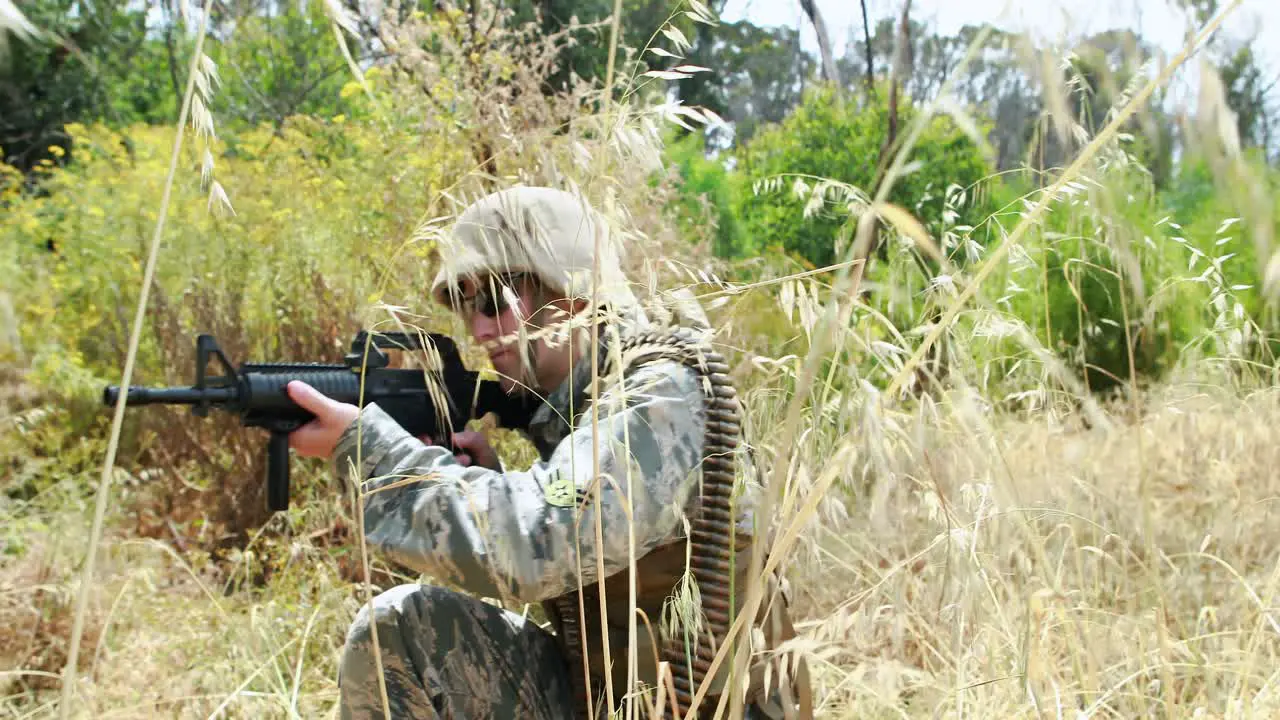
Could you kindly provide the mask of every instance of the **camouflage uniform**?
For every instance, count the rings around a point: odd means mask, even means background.
[[[604,676],[611,679],[615,700],[627,694],[628,649],[638,658],[636,680],[647,688],[656,685],[659,648],[668,596],[686,577],[685,518],[724,514],[722,509],[702,507],[703,453],[711,417],[724,411],[708,403],[704,374],[660,352],[589,392],[594,369],[583,359],[541,405],[525,430],[541,457],[529,470],[493,470],[459,465],[450,449],[420,443],[375,405],[366,406],[340,440],[333,456],[341,474],[353,469],[364,483],[365,535],[372,549],[403,565],[461,589],[466,595],[434,586],[404,585],[383,593],[357,617],[347,637],[338,677],[344,718],[382,718],[382,703],[372,641],[375,627],[392,717],[569,718],[581,709],[582,652],[591,671],[593,700],[602,695]],[[444,264],[432,285],[432,296],[447,307],[459,280],[504,272],[532,273],[561,296],[607,308],[617,331],[643,339],[649,320],[632,293],[621,267],[619,238],[602,217],[573,194],[546,188],[519,187],[489,195],[467,208],[439,248]],[[768,692],[782,673],[764,668],[763,649],[753,643],[748,698],[771,717],[782,717],[779,692]],[[767,649],[794,635],[782,603],[766,597],[750,637],[763,634]],[[503,599],[506,608],[540,603],[554,632],[471,596]],[[751,513],[739,507],[732,520],[747,535],[755,535]],[[635,557],[635,615],[630,604],[631,557]],[[726,663],[711,684],[712,695],[724,688]],[[585,596],[581,622],[573,616],[580,585]],[[613,666],[605,668],[600,635],[605,635]],[[746,587],[745,563],[739,563],[734,586]],[[608,358],[608,343],[601,342],[597,357]],[[749,462],[735,464],[750,477]],[[703,317],[695,325],[710,332]]]
[[[605,577],[629,568],[628,501],[637,557],[684,534],[681,513],[696,486],[703,437],[704,399],[698,373],[675,362],[660,362],[637,370],[598,397],[598,431],[593,431],[587,390],[592,374],[589,362],[582,362],[537,411],[526,431],[542,458],[526,471],[501,471],[459,465],[449,449],[420,443],[374,405],[367,406],[341,439],[334,457],[340,473],[360,462],[360,477],[366,478],[365,533],[372,548],[406,566],[481,596],[537,604],[597,581],[597,559],[602,557]],[[517,614],[439,587],[404,585],[377,596],[373,604],[392,717],[566,718],[573,714],[569,688],[569,669],[553,635]],[[339,677],[343,718],[383,717],[367,606],[354,622],[346,642]],[[653,683],[652,650],[639,652],[640,679]],[[599,448],[599,501],[592,495],[593,445]],[[596,516],[601,517],[603,546],[595,545]],[[625,667],[626,657],[613,657]]]

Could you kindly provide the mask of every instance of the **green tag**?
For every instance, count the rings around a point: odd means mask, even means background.
[[[545,490],[545,496],[548,503],[553,506],[565,508],[574,507],[576,502],[576,490],[570,478],[565,476],[562,472],[557,471],[548,483]]]

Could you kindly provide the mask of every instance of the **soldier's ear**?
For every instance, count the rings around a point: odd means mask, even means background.
[[[568,299],[557,293],[548,291],[540,294],[539,306],[543,306],[549,309],[557,319],[565,316],[579,313],[589,305],[589,301],[582,299]]]

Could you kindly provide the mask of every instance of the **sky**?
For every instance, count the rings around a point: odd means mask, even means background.
[[[1031,30],[1034,35],[1051,39],[1080,36],[1117,28],[1131,28],[1172,56],[1182,48],[1191,19],[1169,0],[925,0],[912,0],[911,19],[925,23],[933,32],[952,35],[964,25],[988,22],[1007,30]],[[1225,34],[1243,38],[1256,35],[1255,49],[1260,53],[1267,81],[1280,77],[1280,0],[1242,0],[1222,25]],[[720,19],[729,22],[745,19],[762,26],[784,25],[801,29],[803,46],[816,53],[816,34],[797,0],[728,0]],[[859,0],[815,0],[828,28],[836,56],[843,55],[851,32],[862,35],[861,7]],[[867,0],[868,13],[873,27],[881,18],[898,16],[904,0]],[[1175,84],[1184,87],[1197,82],[1193,68],[1175,77]]]

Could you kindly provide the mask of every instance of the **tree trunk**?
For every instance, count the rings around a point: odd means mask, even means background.
[[[866,77],[865,79],[867,87],[868,93],[874,93],[874,70],[872,42],[871,38],[866,0],[860,0],[864,30]]]
[[[898,133],[898,101],[902,76],[904,72],[906,49],[909,43],[909,18],[910,0],[906,0],[901,16],[898,41],[890,71],[890,82],[888,102],[886,138],[880,150],[875,185],[872,191],[873,197],[878,196],[881,186],[890,179],[886,176],[891,166]],[[867,254],[867,267],[863,271],[868,273],[873,256],[880,260],[887,260],[887,251],[880,238],[880,223],[876,222],[871,231],[871,239]]]
[[[816,5],[815,0],[800,0],[801,7],[813,24],[817,38],[821,58],[823,75],[824,79],[831,83],[836,87],[837,96],[842,91],[828,33],[822,16]]]
[[[909,14],[911,0],[906,0],[900,18],[899,35],[897,40],[891,72],[887,120],[888,126],[885,142],[881,149],[879,166],[881,175],[880,183],[884,181],[883,173],[887,172],[892,160],[892,152],[897,139],[898,127],[898,101],[903,79],[910,71],[910,47]]]

